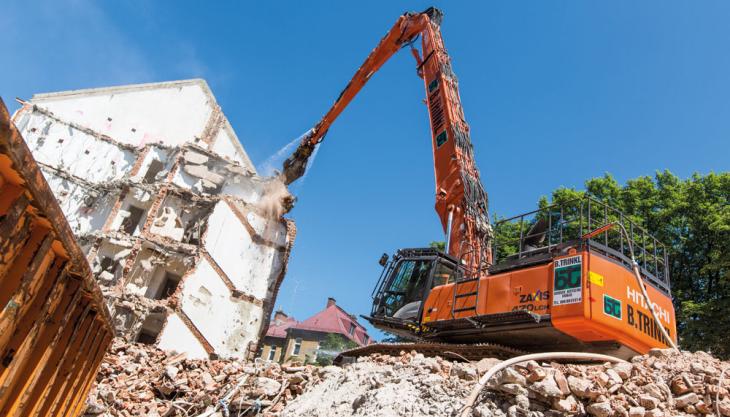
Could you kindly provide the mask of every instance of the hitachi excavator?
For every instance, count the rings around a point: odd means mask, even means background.
[[[436,209],[446,235],[445,251],[429,248],[401,249],[391,259],[385,254],[381,259],[384,270],[374,289],[371,315],[363,317],[378,328],[414,342],[410,344],[376,344],[348,352],[354,355],[415,349],[430,353],[455,352],[468,358],[490,355],[509,356],[519,352],[572,350],[610,354],[624,358],[669,345],[676,339],[675,316],[670,294],[667,248],[620,212],[599,201],[589,198],[565,202],[490,224],[487,199],[474,158],[469,129],[463,113],[457,81],[439,29],[444,14],[432,7],[421,13],[405,13],[377,45],[326,114],[304,138],[290,158],[285,161],[281,176],[287,185],[301,177],[314,150],[324,138],[333,122],[380,67],[399,50],[408,46],[415,57],[418,76],[423,79],[429,111],[435,174]],[[414,46],[420,36],[421,51]]]

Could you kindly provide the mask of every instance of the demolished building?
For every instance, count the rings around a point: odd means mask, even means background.
[[[179,81],[34,95],[13,117],[55,195],[100,284],[112,316],[117,334],[127,340],[153,344],[163,349],[187,353],[190,358],[224,357],[243,358],[253,355],[268,326],[269,317],[285,271],[295,232],[294,222],[282,217],[292,200],[284,185],[274,178],[260,178],[204,80]]]

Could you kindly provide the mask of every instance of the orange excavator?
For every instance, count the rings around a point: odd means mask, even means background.
[[[432,7],[421,13],[404,13],[367,58],[327,113],[305,137],[292,155],[285,161],[281,176],[287,185],[304,175],[310,157],[339,115],[381,66],[400,49],[409,47],[416,61],[418,76],[423,79],[429,111],[436,186],[436,209],[445,233],[445,250],[418,248],[400,250],[391,258],[384,254],[380,262],[384,269],[374,289],[371,315],[363,317],[378,328],[416,343],[412,345],[371,345],[349,353],[354,355],[412,348],[436,354],[446,350],[470,357],[493,355],[509,356],[521,351],[576,350],[610,354],[625,358],[659,347],[673,346],[676,339],[675,316],[670,294],[667,248],[620,212],[590,197],[553,205],[490,225],[487,199],[474,158],[469,126],[465,120],[456,79],[440,31],[443,12]],[[421,50],[415,46],[420,36]]]

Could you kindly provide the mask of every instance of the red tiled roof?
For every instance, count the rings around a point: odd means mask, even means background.
[[[286,330],[294,325],[298,323],[294,318],[290,317],[286,317],[285,319],[278,321],[272,321],[267,331],[266,336],[280,338],[286,338]]]
[[[335,304],[332,304],[320,312],[298,324],[291,326],[292,329],[297,329],[315,331],[326,333],[339,333],[361,346],[370,343],[370,339],[365,328],[356,321],[346,312]],[[350,328],[354,323],[354,334],[350,334]]]

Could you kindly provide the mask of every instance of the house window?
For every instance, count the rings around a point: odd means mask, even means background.
[[[349,330],[349,334],[352,336],[354,336],[356,328],[355,324],[351,322]]]
[[[363,340],[363,341],[366,346],[369,342],[369,337],[368,335],[364,335]]]
[[[275,346],[271,346],[269,351],[268,360],[269,361],[273,361],[275,357],[276,353],[276,349]]]
[[[297,338],[295,341],[293,350],[292,355],[294,356],[299,355],[301,348],[302,343],[302,339],[301,338]]]

